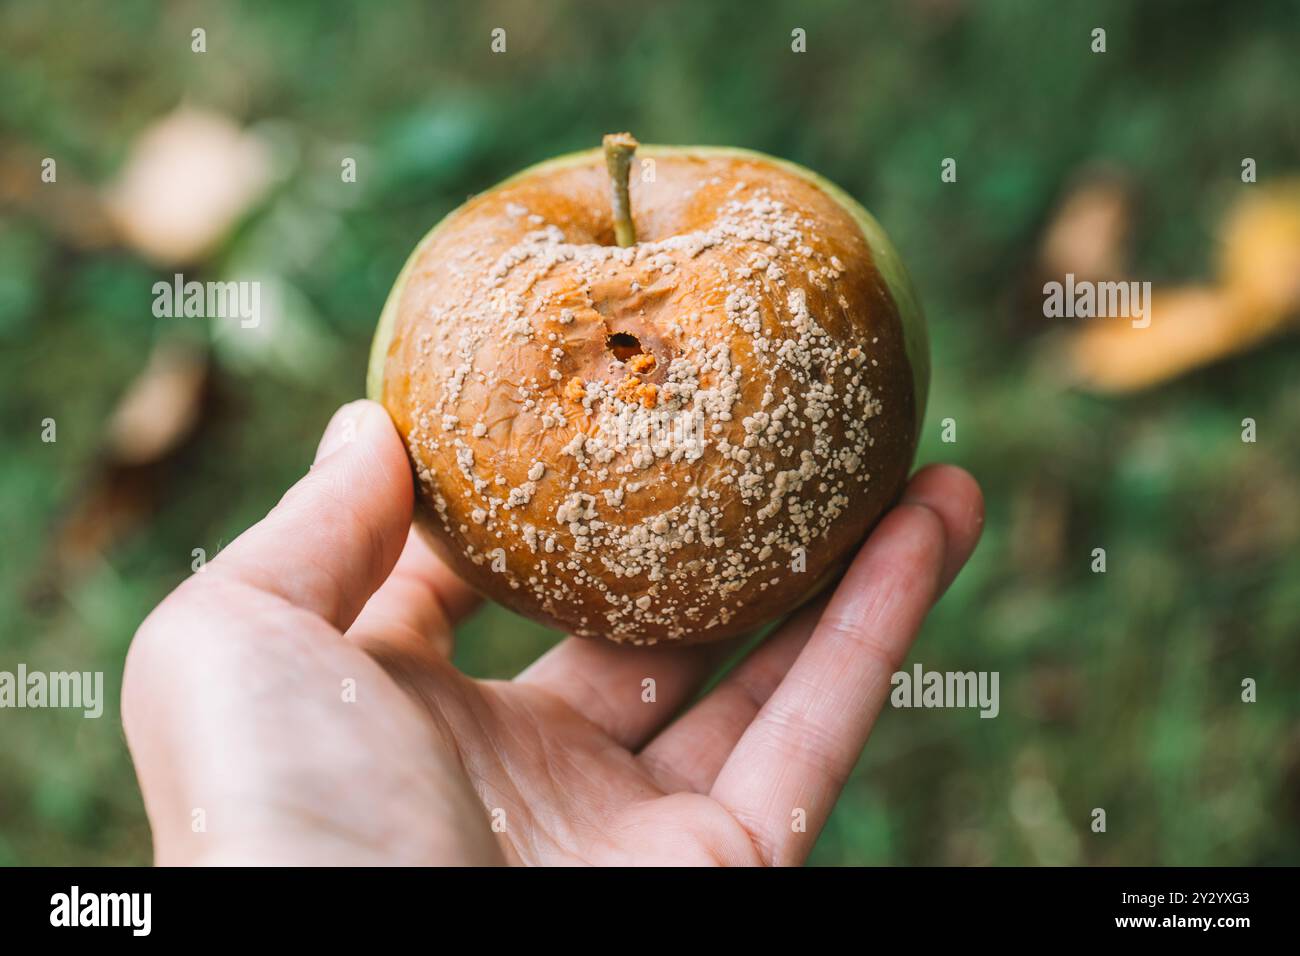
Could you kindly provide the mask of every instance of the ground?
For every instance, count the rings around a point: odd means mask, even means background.
[[[111,698],[99,721],[43,711],[0,711],[0,863],[147,863],[148,833],[115,713],[122,658],[134,629],[154,603],[189,572],[195,547],[212,554],[265,511],[303,470],[333,408],[363,391],[368,341],[388,288],[417,238],[460,200],[524,166],[629,128],[645,142],[745,145],[800,162],[844,185],[884,223],[909,266],[932,325],[934,382],[919,460],[961,463],[984,484],[990,516],[981,550],[930,619],[907,667],[1001,671],[1002,712],[991,721],[972,710],[887,710],[814,855],[814,863],[1249,864],[1300,860],[1300,387],[1294,334],[1139,393],[1101,399],[1067,389],[1043,350],[1082,321],[1043,318],[1034,268],[1042,233],[1063,195],[1092,170],[1119,177],[1133,197],[1132,275],[1172,285],[1208,279],[1216,256],[1216,223],[1240,194],[1242,157],[1255,158],[1261,183],[1296,173],[1299,15],[1294,4],[961,2],[696,4],[458,3],[177,5],[135,0],[111,5],[8,4],[0,14],[0,190],[20,200],[0,226],[0,581],[0,668],[103,669]],[[204,279],[239,274],[252,262],[283,294],[290,320],[274,349],[238,350],[224,330],[153,318],[148,289],[171,271],[102,241],[84,216],[60,217],[36,182],[41,157],[58,156],[60,190],[110,181],[140,130],[182,101],[226,113],[275,143],[273,191],[197,269]],[[147,485],[148,516],[127,524],[103,557],[63,570],[37,595],[54,530],[91,483],[107,413],[165,334],[214,339],[218,386],[201,440]],[[511,676],[554,636],[495,608],[466,627],[458,657],[473,674]],[[357,159],[354,189],[339,189],[342,158]],[[44,418],[57,420],[57,442],[39,440]],[[493,28],[506,29],[506,52],[490,52]],[[193,28],[206,29],[206,53],[192,52]],[[956,182],[940,179],[943,159],[956,158]],[[793,29],[806,31],[807,53],[791,51]],[[1257,422],[1258,441],[1242,442],[1244,418]],[[1245,678],[1257,681],[1257,702],[1242,703]],[[1093,572],[1094,548],[1106,549],[1106,573]],[[1096,27],[1106,29],[1106,53],[1091,50]],[[1106,810],[1106,833],[1091,830],[1095,808]]]

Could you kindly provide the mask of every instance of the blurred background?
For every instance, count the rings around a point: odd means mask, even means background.
[[[0,710],[0,864],[148,863],[149,832],[116,715],[122,660],[135,627],[190,570],[196,548],[213,557],[303,473],[332,410],[363,392],[367,345],[386,293],[415,241],[462,200],[526,165],[629,128],[644,142],[741,144],[806,164],[846,186],[886,225],[912,272],[932,325],[934,383],[919,461],[957,461],[981,479],[988,501],[988,527],[977,555],[931,617],[907,667],[1001,672],[1001,716],[981,721],[974,710],[887,710],[812,859],[819,864],[1271,864],[1300,861],[1300,302],[1300,6],[1293,2],[796,2],[270,4],[122,1],[111,4],[8,2],[0,13],[0,670],[104,670],[109,700],[99,721],[65,711]],[[1045,319],[1042,284],[1065,275],[1153,282],[1154,322],[1142,331],[1122,319]],[[189,278],[262,281],[262,326],[247,331],[232,319],[154,318],[152,284],[180,270]],[[466,627],[458,657],[470,673],[510,677],[556,636],[494,607]],[[1107,809],[1107,833],[1089,831],[1094,807]],[[1242,679],[1258,682],[1258,702],[1242,703]],[[791,52],[793,29],[806,30],[807,53]],[[943,159],[956,159],[956,182],[940,181]],[[489,50],[496,27],[506,29],[506,52]],[[1106,573],[1092,572],[1094,548],[1106,549]],[[41,180],[46,157],[56,160],[56,182]],[[41,441],[45,419],[55,420],[57,442]]]

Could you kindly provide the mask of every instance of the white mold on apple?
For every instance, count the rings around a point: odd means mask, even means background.
[[[838,574],[904,484],[914,455],[928,387],[929,359],[924,321],[905,271],[879,224],[842,190],[802,167],[738,148],[645,146],[620,133],[599,149],[542,162],[471,199],[432,230],[411,255],[383,309],[369,362],[368,395],[387,406],[407,446],[418,483],[417,522],[438,553],[476,588],[521,614],[580,635],[636,644],[715,640],[752,630],[809,600]],[[653,160],[654,177],[628,174],[633,154]]]

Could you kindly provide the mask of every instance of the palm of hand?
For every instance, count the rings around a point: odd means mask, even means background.
[[[440,748],[455,755],[464,778],[482,804],[462,824],[491,829],[507,862],[534,864],[638,864],[751,863],[760,859],[749,834],[720,804],[665,777],[607,731],[548,690],[525,682],[488,682],[469,679],[443,659],[432,659],[419,651],[395,653],[389,647],[381,653],[387,667],[396,672],[429,721]],[[640,702],[638,686],[627,689],[643,708],[655,708],[655,703]]]
[[[360,439],[331,450],[328,432],[314,469],[269,516],[159,606],[136,637],[123,690],[124,719],[154,832],[159,862],[708,863],[798,862],[805,857],[854,762],[920,619],[974,546],[981,518],[974,483],[956,469],[931,469],[914,479],[907,501],[881,523],[832,598],[801,611],[747,657],[709,694],[691,706],[695,693],[737,644],[633,650],[568,638],[512,682],[476,681],[458,672],[449,660],[454,623],[475,601],[414,534],[402,544],[410,518],[411,483],[399,441],[381,410],[360,402],[352,408]]]

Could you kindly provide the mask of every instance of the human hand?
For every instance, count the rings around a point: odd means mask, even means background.
[[[328,427],[312,468],[268,515],[168,596],[141,625],[128,655],[122,701],[124,723],[161,863],[372,864],[790,864],[804,861],[858,757],[923,616],[971,554],[983,523],[982,499],[972,478],[956,467],[930,466],[913,477],[900,504],[880,522],[832,594],[800,610],[696,703],[696,691],[737,648],[737,642],[642,649],[568,638],[509,682],[472,680],[450,664],[454,625],[477,600],[411,530],[412,477],[400,439],[382,407],[360,401],[343,407]],[[646,678],[656,681],[655,702],[641,699]],[[807,827],[791,826],[802,809]]]

